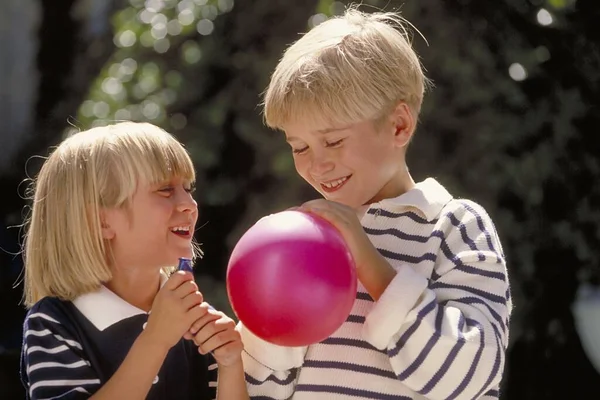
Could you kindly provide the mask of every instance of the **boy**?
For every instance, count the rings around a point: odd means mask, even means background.
[[[303,348],[286,348],[264,342],[239,324],[245,348],[243,355],[250,397],[256,399],[451,399],[497,399],[505,360],[511,304],[505,260],[494,225],[484,209],[471,201],[454,199],[438,182],[430,178],[415,184],[405,163],[406,150],[415,129],[426,83],[419,61],[407,38],[402,19],[394,14],[366,14],[351,8],[342,16],[321,23],[288,48],[272,76],[263,102],[267,125],[284,131],[292,150],[297,172],[325,198],[305,203],[300,209],[318,214],[333,223],[343,235],[354,257],[359,281],[358,295],[349,318],[332,336],[322,342]]]

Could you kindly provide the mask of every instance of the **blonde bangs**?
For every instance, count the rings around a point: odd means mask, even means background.
[[[420,62],[410,43],[404,20],[400,16],[390,13],[384,14],[380,13],[368,14],[351,9],[343,16],[333,18],[318,25],[287,49],[272,76],[264,97],[264,120],[270,128],[281,129],[288,123],[301,122],[305,124],[337,125],[350,124],[366,120],[377,120],[393,110],[399,102],[406,102],[416,115],[419,113],[426,83]]]
[[[346,125],[366,120],[377,119],[383,112],[385,105],[372,93],[373,89],[369,87],[361,87],[360,83],[350,83],[350,80],[357,78],[321,68],[312,67],[309,72],[299,71],[287,81],[287,85],[279,88],[272,87],[265,97],[264,110],[265,123],[270,127],[276,129],[282,129],[286,124],[301,122],[306,125],[317,128]]]
[[[122,123],[111,126],[111,129],[127,129],[127,135],[107,135],[104,148],[105,154],[101,156],[99,161],[108,162],[109,173],[104,176],[101,193],[106,194],[101,198],[102,206],[107,207],[117,207],[122,206],[130,200],[140,184],[148,184],[152,185],[168,181],[174,178],[180,178],[193,183],[195,179],[195,172],[193,164],[189,155],[180,143],[168,133],[153,125],[140,123]]]

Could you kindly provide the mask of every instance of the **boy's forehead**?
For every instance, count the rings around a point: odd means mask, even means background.
[[[301,135],[315,135],[319,136],[346,130],[354,125],[350,123],[341,123],[325,122],[321,123],[297,121],[287,123],[282,126],[282,129],[285,134],[287,140],[292,140]]]

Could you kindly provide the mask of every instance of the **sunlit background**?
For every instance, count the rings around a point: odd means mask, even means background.
[[[264,128],[260,108],[261,94],[284,48],[312,27],[343,11],[350,2],[325,0],[1,0],[0,7],[0,177],[2,201],[0,208],[0,301],[5,311],[0,331],[0,399],[25,398],[18,377],[23,308],[20,304],[21,288],[20,226],[26,213],[25,180],[36,174],[42,157],[68,133],[117,120],[151,121],[176,135],[190,151],[197,169],[201,219],[195,236],[206,252],[196,271],[201,290],[216,307],[230,312],[223,282],[229,253],[242,233],[260,217],[300,203],[317,195],[295,175],[291,155],[280,133]],[[502,399],[596,399],[600,388],[600,141],[595,136],[600,125],[600,3],[596,0],[369,0],[364,0],[363,11],[398,10],[415,25],[414,44],[435,87],[427,93],[409,161],[415,179],[435,176],[458,197],[469,197],[485,206],[498,227],[508,259],[515,307]]]

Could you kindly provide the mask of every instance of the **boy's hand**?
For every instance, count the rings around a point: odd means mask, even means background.
[[[207,313],[206,309],[198,306],[203,302],[203,297],[193,279],[193,275],[189,272],[176,271],[168,280],[155,296],[144,333],[156,343],[167,351],[179,341],[192,325],[196,321],[203,317]]]
[[[193,339],[198,347],[198,351],[202,354],[212,353],[220,368],[221,367],[229,367],[241,362],[241,354],[243,347],[240,334],[236,329],[236,323],[230,318],[223,313],[210,308],[206,314],[194,323],[190,330],[194,335]]]
[[[336,227],[341,234],[347,245],[352,255],[357,268],[358,269],[371,265],[375,262],[379,261],[381,256],[377,250],[373,245],[366,234],[359,220],[355,210],[343,204],[323,199],[317,199],[306,202],[296,210],[313,213],[328,221]]]
[[[351,208],[345,205],[323,199],[316,199],[303,204],[298,210],[311,212],[322,217],[334,225],[341,233],[353,257],[356,266],[357,276],[368,292],[375,301],[379,299],[390,283],[396,275],[396,271],[379,252],[369,239],[362,226],[355,211]]]

